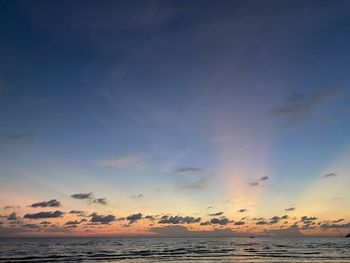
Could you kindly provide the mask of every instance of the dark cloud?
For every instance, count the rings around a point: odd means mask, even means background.
[[[332,224],[324,223],[326,224],[321,224],[320,228],[323,229],[336,229],[349,228],[350,230],[350,223],[342,224]]]
[[[294,211],[297,209],[294,207],[289,207],[291,208],[287,208],[284,210],[289,212],[290,211]]]
[[[262,177],[261,177],[255,180],[248,183],[248,185],[252,187],[259,186],[260,184],[261,183],[266,181],[270,179],[269,178],[268,176],[264,176]]]
[[[59,207],[61,206],[60,201],[56,200],[57,199],[52,199],[52,200],[40,202],[34,203],[30,205],[30,206],[34,208],[41,207]]]
[[[81,222],[86,222],[86,219],[83,219],[79,221],[77,220],[67,221],[65,224],[66,226],[71,225],[75,225],[83,223]]]
[[[159,236],[166,237],[244,237],[249,235],[249,232],[248,234],[246,233],[242,234],[242,233],[235,232],[228,228],[226,229],[215,229],[211,231],[193,231],[195,230],[190,231],[187,227],[183,226],[176,225],[176,226],[154,227],[150,228],[149,231],[158,234]]]
[[[201,222],[200,225],[204,226],[211,225],[210,221],[204,221],[206,222]]]
[[[92,199],[93,197],[93,196],[92,192],[88,193],[84,193],[72,194],[71,197],[75,199],[82,199],[80,200],[88,199]]]
[[[68,213],[70,214],[74,214],[80,216],[85,216],[86,214],[86,212],[85,211],[77,210],[72,210]]]
[[[98,215],[97,213],[93,213],[89,216],[91,217],[90,222],[95,223],[106,224],[110,224],[112,222],[116,221],[116,217],[113,215],[106,215],[108,216]]]
[[[30,213],[24,215],[24,218],[33,219],[53,218],[55,218],[62,217],[64,213],[60,211],[57,210],[53,212],[52,211],[48,212]]]
[[[266,181],[270,178],[268,176],[264,176],[258,179],[260,181]]]
[[[277,216],[275,216],[270,219],[268,223],[269,224],[271,225],[276,224],[280,222],[280,220],[284,219],[285,220],[289,218],[287,217],[289,216],[285,215],[281,217]]]
[[[157,222],[160,224],[187,224],[198,223],[202,220],[201,219],[200,217],[197,218],[189,216],[181,217],[183,216],[170,216],[164,215],[166,216],[162,216],[160,220]]]
[[[215,213],[209,214],[209,216],[220,216],[224,214],[224,212],[219,212]]]
[[[34,224],[26,224],[22,225],[22,227],[32,229],[37,229],[40,227],[38,225]]]
[[[304,222],[307,221],[312,221],[317,220],[317,217],[314,217],[302,216],[300,221]]]
[[[264,220],[260,220],[256,222],[256,225],[264,225],[268,224],[268,222]]]
[[[7,142],[24,141],[32,141],[34,138],[34,134],[32,133],[1,133],[0,136],[0,142]]]
[[[126,217],[126,220],[130,221],[129,222],[129,224],[135,223],[136,222],[142,218],[142,214],[140,213],[136,213],[138,214],[134,214]]]
[[[107,201],[106,198],[103,197],[103,198],[92,199],[91,202],[95,204],[107,205]]]
[[[249,211],[246,209],[239,209],[238,211],[239,213],[243,213]]]
[[[221,218],[212,218],[210,221],[211,224],[226,225],[230,222],[228,218],[224,217],[219,217]]]
[[[233,223],[235,224],[233,225],[237,225],[237,226],[241,225],[245,225],[245,222],[243,221],[238,221]]]
[[[182,174],[193,174],[204,173],[205,171],[206,170],[201,168],[195,167],[180,167],[182,168],[177,168],[175,171],[175,173]]]
[[[15,212],[11,213],[7,218],[7,220],[12,221],[21,219],[20,218],[20,216],[19,218]]]
[[[322,178],[328,178],[337,176],[337,174],[333,172],[334,173],[329,173],[322,176]]]
[[[152,215],[148,215],[144,217],[146,218],[145,219],[153,220],[156,218]]]

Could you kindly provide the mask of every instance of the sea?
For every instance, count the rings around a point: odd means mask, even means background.
[[[350,238],[130,238],[94,237],[62,238],[0,238],[0,262],[139,262],[242,262],[246,263],[269,262],[327,262],[331,263],[350,262]]]

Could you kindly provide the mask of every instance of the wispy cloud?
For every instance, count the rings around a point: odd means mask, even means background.
[[[102,166],[103,166],[124,167],[132,165],[135,165],[139,160],[138,156],[134,155],[121,155],[123,156],[119,156],[111,158],[104,159],[99,161],[98,164]]]
[[[137,195],[131,195],[130,198],[137,199],[143,198],[146,196],[143,194],[139,194]]]
[[[297,209],[294,207],[289,207],[291,208],[286,208],[285,211],[291,212],[289,211],[294,211]]]
[[[337,90],[321,90],[312,93],[308,93],[303,91],[299,91],[294,93],[290,95],[282,106],[276,107],[271,108],[268,113],[271,117],[284,118],[287,120],[282,126],[284,128],[288,128],[294,126],[307,117],[309,113],[313,111],[320,103],[328,101],[338,96],[341,93]]]
[[[93,196],[92,192],[88,193],[84,193],[72,194],[71,197],[75,199],[79,199],[81,200],[88,199],[92,199],[93,197]]]
[[[175,173],[180,174],[192,174],[205,173],[206,171],[205,169],[196,167],[181,167],[176,169],[175,168]]]
[[[337,174],[333,172],[334,173],[329,173],[322,176],[321,178],[325,178],[324,179],[326,178],[335,177],[337,176]]]
[[[201,190],[206,189],[208,185],[209,179],[209,177],[207,176],[198,176],[200,177],[196,178],[190,182],[183,182],[178,184],[178,188],[180,189],[184,189]]]
[[[26,142],[31,141],[34,139],[34,134],[32,133],[1,133],[0,136],[0,142],[13,142],[22,141]]]
[[[94,204],[108,205],[107,204],[107,202],[106,198],[102,197],[103,198],[99,198],[93,199],[90,201]]]
[[[87,200],[90,204],[94,204],[107,205],[108,203],[106,198],[104,197],[99,198],[95,198],[92,192],[88,192],[90,193],[84,193],[72,194],[71,197],[75,199],[82,200]]]
[[[259,186],[260,184],[261,183],[266,181],[269,180],[269,176],[264,176],[259,178],[256,180],[254,180],[248,183],[248,185],[252,187]]]
[[[224,212],[216,212],[218,213],[212,213],[208,215],[210,216],[220,216],[224,214]]]
[[[186,224],[199,223],[201,220],[201,218],[199,217],[196,218],[191,216],[184,216],[186,217],[180,216],[170,216],[164,215],[166,216],[162,216],[160,220],[157,222],[160,224]]]

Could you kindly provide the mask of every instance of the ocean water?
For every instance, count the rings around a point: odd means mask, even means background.
[[[350,262],[350,239],[342,238],[219,238],[108,238],[104,237],[98,238],[0,238],[0,262],[219,262],[300,262]]]

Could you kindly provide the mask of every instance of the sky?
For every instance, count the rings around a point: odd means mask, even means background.
[[[350,1],[272,1],[196,1],[192,0],[168,1],[84,1],[80,0],[42,1],[0,0],[0,236],[83,236],[87,235],[148,236],[342,236],[350,232],[350,76]]]

